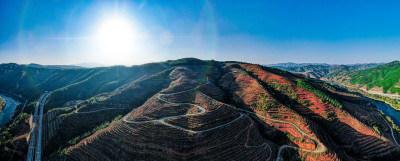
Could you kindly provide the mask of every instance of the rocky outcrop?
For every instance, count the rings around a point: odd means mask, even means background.
[[[0,113],[2,111],[6,104],[6,102],[0,95]]]

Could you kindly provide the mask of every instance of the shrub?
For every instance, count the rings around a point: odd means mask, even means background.
[[[77,136],[74,138],[68,141],[67,142],[68,145],[74,145],[85,138],[93,134],[98,131],[107,127],[111,124],[111,122],[116,121],[122,118],[122,115],[119,115],[116,117],[110,122],[106,122],[98,126],[90,131],[78,136]],[[64,148],[63,151],[65,152]]]
[[[298,102],[304,106],[308,106],[315,105],[313,103],[308,100],[301,100]]]
[[[328,102],[332,105],[336,107],[342,108],[342,104],[339,101],[332,97],[328,94],[306,83],[300,80],[294,80],[296,81],[298,86],[312,93],[313,93],[320,98],[322,102]]]
[[[381,135],[381,132],[379,128],[375,125],[373,125],[373,129],[380,135]]]

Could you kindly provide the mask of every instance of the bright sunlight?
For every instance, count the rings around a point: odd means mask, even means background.
[[[120,15],[115,15],[113,16],[107,17],[100,21],[97,26],[94,30],[93,36],[95,40],[93,45],[95,50],[97,50],[95,55],[96,59],[106,64],[129,64],[128,60],[130,60],[135,57],[137,57],[135,53],[139,53],[142,48],[143,44],[137,40],[144,40],[145,38],[144,34],[140,32],[135,21],[131,18]]]
[[[130,49],[133,44],[136,35],[134,27],[131,21],[122,17],[115,16],[115,17],[110,18],[101,23],[98,30],[97,29],[96,37],[97,41],[98,41],[101,48],[107,51],[120,52],[124,52]]]

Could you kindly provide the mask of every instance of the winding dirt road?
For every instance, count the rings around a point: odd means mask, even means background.
[[[140,121],[130,121],[126,119],[129,114],[124,117],[123,120],[126,123],[136,123],[153,122],[157,122],[177,129],[191,133],[201,133],[209,131],[223,127],[233,123],[243,117],[243,114],[240,113],[240,116],[229,122],[228,123],[213,127],[208,129],[202,130],[193,130],[185,128],[180,126],[174,125],[171,124],[166,122],[166,120],[172,118],[176,118],[188,116],[192,116],[201,115],[205,113],[205,108],[201,106],[194,104],[190,103],[178,102],[171,102],[162,98],[162,96],[173,95],[182,93],[195,90],[202,86],[203,85],[200,85],[194,88],[178,92],[163,94],[158,94],[157,99],[158,99],[163,102],[170,104],[177,105],[188,105],[195,106],[200,112],[195,113],[191,114],[187,114],[171,116],[168,116],[157,119],[152,120]],[[207,76],[206,84],[210,83]]]
[[[79,109],[75,110],[74,113],[81,114],[93,113],[107,110],[118,109],[122,109],[120,110],[125,109],[127,108],[104,108],[106,109],[101,109],[92,111],[84,112],[79,112]]]
[[[294,128],[304,136],[308,137],[316,143],[317,143],[317,148],[314,150],[305,149],[293,146],[288,145],[284,145],[279,148],[277,157],[276,161],[284,160],[280,157],[282,150],[286,148],[291,148],[297,150],[298,150],[315,153],[321,153],[326,151],[326,147],[320,142],[317,140],[316,140],[308,135],[303,131],[298,126],[291,122],[287,122],[282,120],[273,119],[260,115],[256,113],[241,109],[238,108],[237,110],[252,114],[253,114],[268,120],[274,122],[284,123],[292,125]],[[236,73],[240,73],[247,74],[246,72],[239,70],[240,71],[235,71],[229,72],[234,74]]]
[[[201,85],[191,89],[185,90],[178,92],[170,93],[158,94],[157,98],[161,101],[169,104],[178,105],[188,105],[196,107],[200,111],[192,114],[185,114],[172,116],[168,116],[156,119],[151,120],[139,121],[126,120],[130,113],[121,120],[126,123],[139,123],[152,122],[156,122],[184,131],[191,133],[201,133],[209,131],[223,127],[229,125],[238,120],[244,116],[241,112],[239,112],[240,116],[229,122],[224,124],[207,129],[203,130],[193,130],[183,127],[171,124],[166,122],[166,120],[172,118],[176,118],[188,116],[192,116],[201,115],[205,113],[205,108],[196,104],[191,103],[179,102],[171,102],[163,98],[163,96],[179,94],[186,92],[192,91],[198,89]],[[312,140],[317,143],[317,148],[314,150],[304,149],[297,147],[288,145],[284,145],[279,148],[277,160],[278,161],[282,160],[281,156],[281,151],[286,148],[290,148],[314,153],[321,153],[326,151],[326,147],[320,142],[309,136],[296,125],[293,123],[275,119],[267,118],[258,114],[254,112],[247,111],[242,109],[236,109],[239,111],[257,115],[270,121],[275,122],[284,123],[292,125],[298,132]],[[75,113],[92,113],[101,111],[105,110],[118,109],[116,108],[108,108],[94,111],[86,112],[79,112],[76,109]],[[206,84],[210,83],[207,76]],[[234,73],[240,73],[238,72],[231,72]]]
[[[317,153],[321,153],[326,151],[326,148],[322,143],[317,140],[316,140],[308,135],[303,131],[298,126],[291,122],[288,122],[280,120],[268,118],[259,114],[245,110],[241,109],[237,109],[237,110],[252,114],[253,114],[268,120],[274,122],[284,123],[292,125],[294,128],[304,136],[305,136],[309,138],[315,142],[317,143],[317,148],[314,150],[305,149],[293,146],[288,145],[284,145],[280,147],[278,153],[276,161],[279,161],[283,159],[280,157],[281,151],[285,148],[292,148],[298,150],[309,152]]]
[[[171,102],[166,100],[162,98],[162,96],[178,94],[194,90],[200,87],[202,85],[200,85],[196,87],[195,88],[178,92],[165,94],[160,94],[156,97],[162,101],[169,104],[182,105],[182,104],[195,106],[196,108],[200,110],[200,112],[192,114],[187,114],[172,116],[163,117],[158,119],[153,120],[139,121],[129,121],[126,119],[128,115],[127,116],[123,118],[123,121],[127,123],[135,123],[152,122],[156,121],[162,124],[184,131],[192,133],[201,133],[219,128],[226,126],[234,122],[243,117],[243,115],[241,112],[239,117],[225,124],[204,130],[197,131],[174,125],[165,122],[166,119],[197,115],[201,115],[201,114],[205,113],[205,108],[195,104],[189,103],[175,102]],[[304,149],[297,147],[286,145],[280,147],[278,153],[277,161],[282,160],[280,156],[282,150],[286,148],[292,148],[297,150],[308,151],[306,152],[321,153],[326,151],[326,150],[325,146],[320,142],[309,136],[296,125],[293,123],[275,119],[267,118],[256,113],[248,111],[241,109],[237,109],[238,111],[242,111],[248,113],[257,115],[266,119],[270,121],[275,122],[284,123],[292,125],[296,130],[304,136],[305,136],[317,143],[317,148],[314,150]],[[209,84],[208,79],[207,77],[207,83],[205,84]]]

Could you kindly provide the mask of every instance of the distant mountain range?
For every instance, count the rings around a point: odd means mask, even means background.
[[[269,64],[265,66],[276,67],[285,67],[287,68],[298,67],[310,65],[319,65],[324,66],[324,65],[328,66],[330,64],[324,63],[299,63],[287,62],[289,63],[285,63]]]
[[[103,67],[107,66],[99,63],[92,63],[86,62],[84,63],[80,63],[72,65],[42,65],[33,63],[29,64],[26,65],[28,66],[37,68],[41,68],[58,69],[69,69],[86,68],[94,68],[99,67]]]
[[[41,68],[56,69],[72,69],[85,68],[81,66],[71,65],[43,65],[31,63],[32,64],[28,64],[27,66],[37,68]]]
[[[330,74],[321,79],[331,83],[340,85],[363,94],[371,98],[386,102],[390,104],[394,109],[400,110],[400,61],[396,61],[389,63],[376,67],[364,70],[355,71],[351,72],[339,72]]]
[[[332,65],[324,63],[299,63],[301,64],[293,63],[278,63],[280,64],[275,64],[265,65],[272,67],[291,72],[296,73],[298,73],[309,77],[319,79],[329,74],[339,72],[345,72],[361,70],[375,67],[383,64],[385,63],[370,63],[362,64],[340,65]]]
[[[344,71],[331,74],[327,76],[326,75],[327,79],[336,81],[340,82],[344,84],[353,85],[359,88],[364,90],[377,92],[391,94],[395,94],[400,95],[400,61],[393,61],[395,62],[388,63],[377,67],[364,70],[349,72]]]
[[[90,62],[85,62],[81,63],[75,64],[72,66],[77,66],[89,68],[101,67],[105,67],[106,65],[98,63]]]

